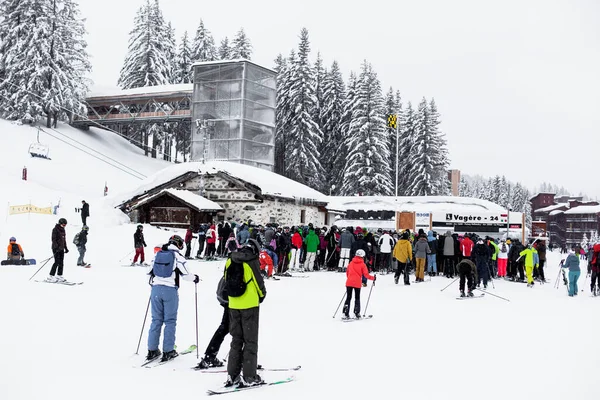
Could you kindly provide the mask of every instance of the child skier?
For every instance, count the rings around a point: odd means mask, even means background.
[[[360,318],[361,305],[360,304],[360,294],[362,283],[362,278],[365,277],[376,282],[376,275],[370,275],[364,261],[364,258],[366,254],[363,249],[359,249],[352,260],[348,265],[346,273],[347,277],[346,286],[347,291],[345,304],[343,310],[344,318],[349,319],[349,313],[350,305],[352,298],[352,292],[354,292],[355,298],[354,314],[357,319]]]
[[[135,255],[131,266],[135,266],[139,256],[140,260],[140,265],[147,265],[145,262],[144,248],[147,246],[144,239],[143,230],[143,225],[138,225],[135,233],[134,234],[134,239]]]
[[[268,278],[271,278],[273,273],[274,264],[277,264],[277,257],[275,253],[269,249],[269,246],[261,251],[259,255],[260,267],[262,274]]]

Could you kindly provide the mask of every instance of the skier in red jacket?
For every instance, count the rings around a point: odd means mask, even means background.
[[[369,274],[367,267],[364,261],[365,254],[364,250],[360,249],[356,251],[355,256],[348,265],[346,272],[347,277],[346,286],[347,291],[345,304],[343,310],[344,317],[349,319],[349,310],[352,297],[352,293],[354,290],[355,298],[355,303],[354,312],[356,319],[360,318],[360,312],[361,308],[360,301],[360,292],[362,285],[362,280],[363,276],[371,280],[375,281],[377,276]]]

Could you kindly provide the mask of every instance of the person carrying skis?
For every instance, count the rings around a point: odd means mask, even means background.
[[[12,261],[14,265],[21,263],[21,260],[24,260],[24,253],[22,248],[20,244],[18,244],[15,237],[11,237],[9,240],[9,244],[7,248],[7,260]]]
[[[162,363],[179,356],[174,347],[179,299],[178,292],[180,278],[196,283],[200,282],[198,275],[190,274],[186,267],[186,259],[180,252],[184,246],[184,241],[179,235],[173,235],[155,256],[152,270],[147,274],[150,275],[149,283],[152,287],[151,291],[152,321],[149,331],[148,340],[148,353],[146,359],[148,361],[156,359],[161,355],[159,345],[162,326],[165,325],[163,343]]]
[[[360,299],[360,293],[362,285],[362,279],[364,277],[375,282],[376,280],[376,275],[370,275],[363,258],[367,255],[363,249],[358,249],[353,259],[348,265],[346,272],[347,277],[346,284],[346,299],[343,310],[344,317],[349,319],[349,313],[352,296],[353,291],[355,299],[354,313],[356,318],[359,319],[361,310]]]
[[[145,258],[144,249],[147,245],[144,239],[143,230],[143,225],[138,225],[135,233],[134,234],[134,239],[135,255],[131,266],[135,266],[139,256],[140,260],[140,265],[145,265]]]
[[[577,282],[579,278],[581,272],[580,267],[580,261],[578,256],[576,252],[578,249],[576,245],[574,245],[568,255],[565,262],[563,263],[562,268],[566,269],[567,267],[569,270],[568,278],[569,286],[569,290],[568,292],[570,297],[576,296],[578,293],[578,287]]]
[[[527,280],[527,287],[533,287],[534,285],[533,277],[534,261],[534,252],[537,252],[530,243],[524,250],[519,253],[520,257],[525,259],[524,263],[526,272]]]
[[[77,261],[77,266],[81,266],[88,267],[88,265],[84,261],[86,250],[87,238],[89,230],[88,226],[84,225],[81,231],[74,236],[73,242],[77,248],[79,253],[79,257]]]
[[[226,262],[224,277],[226,284],[230,316],[230,333],[232,337],[227,368],[228,376],[225,386],[230,387],[235,385],[242,386],[252,386],[264,383],[262,379],[257,373],[258,333],[259,329],[259,306],[264,300],[267,294],[260,268],[259,256],[260,246],[256,240],[248,239],[247,243],[238,251],[232,253]]]
[[[47,282],[64,282],[67,280],[63,278],[64,254],[69,252],[66,242],[66,235],[65,228],[67,224],[67,220],[64,218],[60,218],[58,222],[53,229],[51,237],[52,243],[52,250],[54,258],[54,262],[51,268],[49,276],[46,279]],[[58,276],[54,276],[58,273]]]
[[[412,247],[409,240],[409,233],[403,232],[399,240],[396,244],[394,248],[393,254],[394,258],[398,261],[398,267],[395,273],[394,280],[395,283],[398,284],[400,274],[403,273],[404,275],[404,285],[410,285],[409,274],[409,268],[412,258]]]
[[[459,283],[460,297],[474,297],[473,292],[476,282],[478,281],[477,272],[478,269],[475,263],[469,259],[465,258],[456,266],[458,270],[460,279]],[[465,279],[467,283],[467,288],[468,292],[465,295]]]

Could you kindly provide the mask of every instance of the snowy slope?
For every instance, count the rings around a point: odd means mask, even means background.
[[[375,316],[372,320],[344,323],[332,316],[344,290],[345,276],[337,273],[315,272],[307,279],[291,279],[267,282],[268,297],[261,307],[259,363],[276,367],[302,364],[302,370],[295,373],[298,380],[292,384],[232,395],[239,399],[283,399],[330,398],[359,399],[463,399],[467,398],[504,399],[592,399],[596,397],[595,379],[600,371],[595,345],[587,339],[596,334],[599,325],[595,316],[600,298],[590,298],[588,288],[576,298],[567,298],[563,287],[553,289],[559,256],[551,253],[547,275],[551,283],[531,289],[522,284],[497,281],[491,292],[511,299],[510,303],[488,296],[478,300],[456,301],[458,282],[444,292],[439,291],[450,282],[441,276],[428,283],[395,286],[391,275],[378,277],[367,312]],[[115,258],[130,249],[129,232],[118,229],[110,236],[114,244],[104,257],[89,258],[98,264],[89,270],[74,267],[74,255],[67,254],[67,278],[86,281],[82,286],[66,287],[26,281],[35,268],[5,268],[0,271],[0,302],[3,306],[3,320],[10,323],[0,330],[0,342],[5,343],[0,370],[0,391],[10,399],[103,400],[107,398],[127,399],[204,398],[206,389],[217,387],[226,377],[220,374],[203,374],[189,370],[197,361],[194,355],[182,356],[169,365],[150,369],[133,368],[142,362],[148,327],[144,331],[139,357],[134,355],[150,290],[142,268],[120,268]],[[220,320],[222,311],[214,295],[215,287],[222,270],[222,262],[190,262],[190,268],[204,279],[198,286],[199,342],[202,353]],[[188,282],[182,282],[176,344],[183,348],[195,342],[194,286]],[[265,379],[278,379],[288,373],[263,373]],[[219,355],[226,358],[229,342],[227,338]],[[363,311],[370,288],[362,291]],[[96,237],[90,240],[109,240]]]

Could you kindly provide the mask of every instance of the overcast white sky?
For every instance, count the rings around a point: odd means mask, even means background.
[[[338,59],[347,79],[349,71],[358,69],[363,59],[370,61],[378,73],[385,92],[389,86],[400,90],[405,101],[416,103],[424,96],[435,99],[442,116],[442,129],[447,135],[452,167],[467,173],[488,176],[499,174],[532,187],[544,181],[555,183],[575,192],[583,191],[600,199],[600,185],[597,180],[600,156],[600,0],[464,0],[326,1],[238,0],[218,1],[162,0],[161,4],[165,18],[173,23],[179,39],[185,29],[192,37],[201,17],[218,42],[225,36],[232,37],[240,27],[244,27],[254,46],[254,61],[270,67],[278,53],[288,54],[290,49],[297,46],[300,29],[304,26],[309,30],[314,58],[319,50],[327,64]],[[116,86],[136,11],[144,0],[79,0],[83,15],[87,18],[88,42],[94,70],[92,78],[97,86]]]

